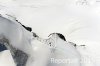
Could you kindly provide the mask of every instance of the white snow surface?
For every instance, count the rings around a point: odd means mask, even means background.
[[[44,42],[45,43],[42,43],[37,40],[33,40],[32,43],[33,50],[34,56],[34,61],[33,65],[29,65],[32,66],[74,66],[72,65],[76,66],[80,66],[80,61],[81,57],[80,59],[80,53],[78,53],[74,46],[69,44],[66,42],[58,38],[58,40],[54,43],[52,44],[56,44],[56,47],[48,46],[48,44]],[[65,61],[59,62],[61,61],[55,61],[58,60],[71,60],[69,62]],[[50,42],[52,42],[51,40]],[[30,64],[32,64],[31,62]]]
[[[6,51],[0,52],[0,66],[16,66],[13,59],[9,50],[4,50]]]
[[[0,0],[0,13],[4,15],[4,17],[6,13],[7,14],[11,15],[17,18],[20,22],[24,24],[24,25],[31,26],[33,30],[33,32],[37,33],[38,35],[44,38],[48,38],[47,37],[50,33],[57,32],[61,33],[65,35],[67,40],[70,41],[71,41],[79,45],[85,44],[86,45],[86,49],[84,50],[81,48],[78,49],[82,55],[84,57],[91,57],[96,61],[100,60],[99,58],[100,56],[99,50],[100,38],[100,7],[100,3],[95,0],[87,0],[87,3],[89,4],[80,4],[82,0]],[[94,62],[93,63],[91,59],[91,63],[89,64],[85,64],[82,66],[100,66],[100,63]]]

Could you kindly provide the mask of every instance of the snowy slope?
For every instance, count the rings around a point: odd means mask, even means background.
[[[25,25],[30,26],[32,27],[33,31],[34,32],[35,32],[40,36],[44,38],[48,38],[46,37],[51,33],[55,32],[59,32],[65,35],[67,40],[70,41],[75,42],[75,43],[80,45],[83,44],[87,45],[88,53],[87,55],[93,57],[93,58],[98,57],[100,57],[100,54],[98,53],[100,49],[99,50],[100,38],[100,17],[100,3],[95,0],[86,0],[88,1],[87,4],[83,4],[82,6],[81,1],[84,1],[82,0],[8,0],[10,1],[3,0],[5,1],[0,0],[1,7],[0,5],[1,10],[0,12],[4,14],[6,13],[14,16],[18,18],[17,19]],[[100,64],[98,63],[93,66],[99,66]],[[81,49],[80,52],[82,52]],[[92,66],[91,64],[90,66]],[[79,4],[76,4],[77,3]]]
[[[64,34],[68,40],[83,39],[81,40],[86,39],[92,40],[99,41],[99,37],[98,36],[100,31],[99,30],[99,20],[100,22],[99,15],[100,17],[99,13],[100,9],[98,5],[96,5],[95,1],[94,4],[90,5],[92,4],[87,5],[83,6],[85,5],[76,5],[76,2],[78,1],[60,0],[30,0],[26,1],[22,0],[18,1],[20,0],[17,0],[10,2],[10,0],[7,4],[3,4],[3,5],[9,7],[6,9],[7,8],[3,8],[1,9],[9,14],[16,16],[19,21],[28,26],[31,26],[33,28],[33,32],[35,32],[41,36],[45,38],[51,33],[54,32],[60,32]],[[97,39],[92,39],[95,37]],[[90,0],[88,1],[92,2]],[[96,28],[95,26],[96,24]]]
[[[33,28],[33,32],[35,32],[40,36],[46,38],[50,33],[54,32],[58,32],[62,33],[66,36],[67,40],[74,41],[75,39],[75,41],[80,39],[85,40],[83,39],[90,40],[99,41],[100,37],[99,39],[99,31],[100,33],[99,26],[99,20],[100,22],[99,15],[100,17],[99,13],[100,9],[98,4],[97,6],[96,3],[87,5],[83,6],[85,5],[76,5],[76,2],[75,1],[63,0],[33,0],[26,1],[22,0],[21,1],[17,0],[13,2],[16,3],[14,6],[10,6],[10,2],[9,5],[9,9],[4,9],[7,13],[7,10],[9,14],[12,14],[16,16],[19,21],[28,26],[31,26]],[[70,4],[67,3],[69,2]],[[96,24],[96,28],[95,26]]]
[[[4,50],[6,51],[0,52],[0,66],[16,66],[13,59],[9,50]]]

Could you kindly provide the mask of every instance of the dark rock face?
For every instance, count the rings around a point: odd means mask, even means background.
[[[32,32],[34,37],[39,37],[36,33]]]
[[[17,64],[17,66],[25,66],[26,63],[28,58],[27,54],[19,50],[16,50],[16,52],[14,52],[14,56],[13,57],[15,61]]]
[[[17,66],[25,66],[28,58],[28,55],[22,51],[19,50],[15,48],[10,45],[7,39],[3,38],[1,39],[0,40],[0,52],[1,52],[5,50],[10,50],[12,56]]]
[[[65,41],[66,41],[66,39],[63,34],[59,33],[51,33],[49,36],[53,34],[55,34],[61,39]]]
[[[9,43],[7,41],[7,39],[6,39],[2,36],[0,36],[1,37],[0,40],[0,52],[5,51],[3,50],[7,50],[7,46],[6,48],[5,43]]]
[[[31,27],[27,27],[17,20],[16,21],[22,25],[25,29],[31,32],[32,30],[32,28]]]
[[[8,49],[6,47],[4,44],[0,42],[0,52],[1,52]]]
[[[22,25],[25,29],[31,32],[32,30],[32,28],[31,27],[27,27],[23,25]]]
[[[65,36],[59,33],[56,33],[62,40],[66,41],[65,37],[63,37]]]

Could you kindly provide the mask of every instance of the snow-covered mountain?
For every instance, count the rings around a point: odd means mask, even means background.
[[[51,33],[55,32],[62,33],[64,35],[65,35],[67,41],[70,41],[75,43],[79,45],[86,45],[86,50],[82,50],[78,48],[78,49],[83,56],[89,56],[93,58],[93,60],[98,61],[100,56],[99,50],[100,38],[100,17],[100,4],[99,0],[0,0],[0,13],[5,17],[12,19],[12,15],[13,17],[14,20],[15,18],[23,24],[27,26],[28,26],[32,27],[33,31],[33,32],[37,33],[40,37],[47,38],[47,36]],[[95,63],[86,66],[93,66],[91,65],[98,66],[100,65],[100,64],[95,62]],[[5,14],[11,15],[10,17],[6,16]]]

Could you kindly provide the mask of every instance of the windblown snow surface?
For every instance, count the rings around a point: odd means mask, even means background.
[[[32,27],[33,31],[33,32],[37,33],[40,37],[47,38],[47,36],[51,33],[56,32],[64,34],[66,36],[66,40],[69,41],[73,42],[79,45],[86,45],[86,47],[77,47],[78,51],[81,53],[82,57],[88,59],[89,63],[85,63],[81,65],[86,66],[100,66],[100,52],[99,54],[100,48],[100,29],[100,4],[99,0],[65,0],[0,0],[0,13],[4,16],[6,17],[5,13],[6,14],[12,15],[14,17],[23,24],[27,26],[28,26]],[[8,64],[8,60],[4,61],[7,65],[0,65],[0,66],[10,66],[14,66],[12,62],[10,63],[9,61],[9,65]],[[3,57],[1,56],[3,53],[6,58],[5,52],[0,52],[0,64],[1,62]],[[8,57],[5,59],[9,59],[10,57]],[[5,51],[8,53],[10,52]],[[7,55],[9,56],[9,54]],[[5,60],[4,58],[3,60]]]

